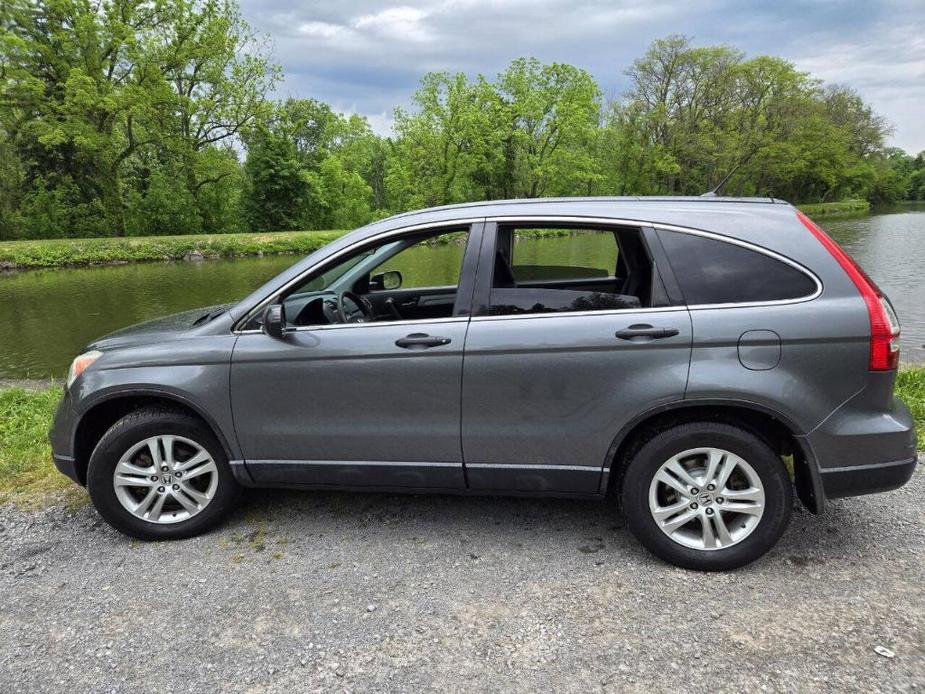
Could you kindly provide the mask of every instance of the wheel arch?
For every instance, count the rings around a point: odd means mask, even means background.
[[[229,460],[235,458],[228,441],[217,424],[204,410],[191,400],[175,393],[154,389],[134,390],[128,391],[118,391],[110,393],[95,401],[81,415],[74,429],[73,447],[76,471],[81,485],[86,485],[87,467],[92,453],[100,439],[111,426],[122,417],[135,410],[149,406],[159,406],[181,411],[202,421],[216,437]]]
[[[624,469],[634,452],[655,434],[671,426],[696,421],[718,421],[741,427],[760,437],[780,456],[792,455],[793,463],[791,472],[799,499],[810,512],[818,514],[823,511],[825,498],[817,465],[811,449],[799,427],[784,415],[761,404],[748,401],[721,399],[697,399],[668,403],[644,412],[623,426],[611,443],[604,465],[600,491],[609,494],[620,489]]]

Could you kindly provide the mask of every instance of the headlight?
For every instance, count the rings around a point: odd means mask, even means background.
[[[67,379],[67,387],[69,388],[80,374],[96,361],[103,353],[96,350],[91,350],[76,357],[73,361],[70,367]]]

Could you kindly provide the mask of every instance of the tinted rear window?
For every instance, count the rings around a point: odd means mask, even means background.
[[[659,234],[687,304],[739,303],[794,299],[812,295],[816,290],[816,283],[802,271],[764,254],[726,242],[687,233],[659,230]]]

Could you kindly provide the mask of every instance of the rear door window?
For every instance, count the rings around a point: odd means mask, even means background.
[[[763,302],[804,298],[815,293],[817,289],[816,281],[799,269],[763,253],[728,242],[689,233],[658,230],[658,234],[664,246],[687,305]]]
[[[650,306],[653,281],[652,263],[641,239],[639,229],[553,226],[545,227],[511,224],[498,227],[493,263],[494,268],[489,300],[489,314],[498,315],[624,310]]]

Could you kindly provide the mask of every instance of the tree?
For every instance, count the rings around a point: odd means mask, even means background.
[[[250,227],[256,231],[290,230],[302,228],[303,214],[312,188],[311,182],[300,162],[295,144],[284,134],[277,133],[264,126],[259,126],[249,139],[247,159],[245,169],[249,182],[247,209]]]
[[[231,141],[268,111],[267,93],[280,78],[280,68],[269,61],[262,43],[242,18],[236,4],[228,0],[171,0],[176,4],[172,14],[175,20],[164,26],[165,43],[159,62],[163,65],[164,75],[173,92],[174,108],[158,112],[166,119],[160,125],[167,132],[175,135],[167,141],[176,149],[177,158],[181,161],[188,191],[198,204],[204,188],[218,185],[236,173],[238,168],[211,164],[228,162],[226,157],[209,156],[216,146]]]
[[[483,167],[480,155],[485,151],[476,142],[492,135],[491,121],[483,106],[490,97],[490,91],[479,85],[474,85],[461,73],[429,73],[422,78],[421,86],[412,97],[417,110],[413,113],[398,108],[395,113],[395,140],[391,172],[389,176],[390,193],[395,207],[403,209],[456,202],[471,199],[473,194],[472,174]]]
[[[600,154],[604,178],[615,181],[626,192],[700,194],[723,182],[727,194],[784,196],[796,202],[836,199],[846,195],[876,196],[871,189],[878,177],[875,164],[889,128],[852,90],[841,87],[825,87],[781,58],[762,56],[746,59],[740,51],[727,47],[693,47],[687,37],[675,35],[655,41],[627,72],[632,82],[623,102],[609,106],[605,123],[611,145]]]
[[[251,181],[251,218],[261,218],[257,210],[273,198],[265,196],[266,187],[274,182],[259,180],[265,170],[276,168],[287,173],[287,186],[292,186],[295,194],[286,217],[287,228],[318,229],[340,228],[362,224],[372,219],[374,199],[373,182],[382,188],[381,170],[376,161],[378,156],[377,139],[364,118],[338,114],[327,105],[314,100],[289,100],[283,103],[244,140],[248,146],[247,170]],[[301,181],[297,186],[289,171],[298,171]]]
[[[457,202],[469,199],[573,194],[584,192],[598,180],[592,153],[600,111],[599,88],[587,72],[565,64],[544,65],[535,59],[516,59],[494,83],[481,76],[471,82],[464,74],[428,73],[414,97],[415,111],[396,110],[395,138],[389,178],[393,207],[403,208]]]
[[[228,174],[211,175],[196,159],[206,149],[231,138],[255,118],[278,72],[255,47],[253,37],[231,0],[41,0],[9,0],[4,12],[3,79],[0,88],[1,117],[22,160],[27,163],[27,184],[67,188],[83,205],[101,204],[106,225],[118,236],[126,233],[123,181],[130,159],[157,146],[160,156],[177,161],[190,194],[195,198],[205,185],[217,183]]]
[[[506,139],[512,149],[514,197],[538,197],[546,195],[575,195],[598,178],[591,153],[591,147],[600,112],[600,90],[588,72],[572,66],[558,63],[544,65],[535,59],[518,59],[498,78],[498,87],[505,105],[504,112],[510,126]]]

